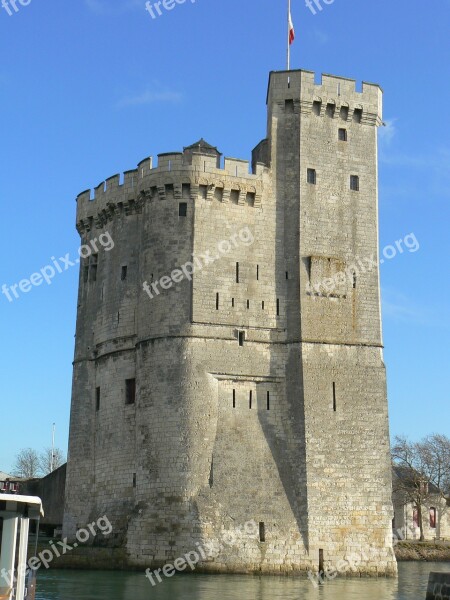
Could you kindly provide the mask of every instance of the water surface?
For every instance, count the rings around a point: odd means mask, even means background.
[[[450,563],[434,563],[413,562],[399,564],[399,579],[337,579],[316,588],[304,577],[287,577],[211,575],[178,575],[172,578],[166,578],[154,588],[141,572],[108,572],[53,570],[39,573],[38,586],[36,600],[215,600],[319,600],[425,600],[429,571],[450,571]]]

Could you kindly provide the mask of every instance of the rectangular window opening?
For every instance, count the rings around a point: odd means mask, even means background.
[[[247,309],[251,308],[250,307],[250,302],[247,298]]]
[[[265,528],[265,524],[264,522],[260,522],[259,525],[259,534],[260,542],[265,542],[266,540]]]
[[[249,394],[249,408],[251,411],[252,407],[252,402],[253,398],[252,391],[250,391]]]
[[[121,271],[121,279],[122,281],[126,280],[127,276],[127,266],[122,266]]]
[[[331,103],[328,103],[326,107],[326,113],[328,117],[334,118],[335,113],[336,105]]]
[[[343,128],[339,128],[338,133],[338,137],[339,141],[343,141],[346,142],[347,140],[347,129]]]
[[[137,480],[137,478],[136,473],[133,473],[133,488],[136,488]]]
[[[100,387],[97,387],[96,389],[96,393],[95,408],[96,412],[98,412],[100,408],[100,402],[101,394]]]
[[[336,390],[336,384],[334,381],[332,385],[333,395],[333,411],[336,412],[337,410]]]
[[[126,405],[130,405],[135,404],[136,396],[136,382],[135,378],[131,379],[127,379],[125,382],[126,392],[126,396],[125,401]]]
[[[361,123],[362,119],[362,109],[358,108],[357,107],[354,111],[353,116],[353,121],[357,123]]]
[[[265,308],[265,301],[262,301],[262,309],[264,312]]]
[[[84,266],[83,271],[83,279],[84,283],[88,282],[89,274],[89,266]]]
[[[321,102],[319,101],[314,101],[313,104],[312,111],[314,115],[319,116],[321,112]]]
[[[270,393],[271,392],[267,391],[267,410],[270,410]]]
[[[353,289],[356,289],[357,283],[357,276],[355,272],[353,274]]]
[[[347,106],[342,106],[340,110],[340,117],[345,121],[349,120],[348,119],[349,109]]]
[[[244,346],[245,337],[245,333],[244,331],[240,331],[238,336],[239,340],[239,346]]]
[[[287,271],[285,275],[286,275],[286,280],[289,280],[289,274]]]
[[[291,114],[295,113],[294,112],[294,101],[291,99],[287,99],[289,100],[285,100],[285,112]]]
[[[276,304],[276,312],[277,316],[280,316],[280,301],[281,300],[277,299]]]
[[[236,266],[236,283],[239,283],[239,264],[237,261]]]
[[[236,391],[237,390],[233,389],[232,399],[233,403],[232,401],[233,408],[236,408]]]
[[[355,175],[351,175],[350,178],[350,189],[353,191],[359,191],[360,188],[359,183],[359,176]]]
[[[259,281],[259,265],[257,265],[257,269],[256,276],[257,281]]]
[[[219,302],[220,296],[219,298],[219,293],[216,293],[216,310],[219,310]]]
[[[430,507],[430,528],[436,529],[436,508],[432,507]]]
[[[308,168],[307,171],[307,183],[308,183],[312,185],[316,185],[317,178],[316,171],[315,169]]]
[[[90,273],[90,281],[92,282],[96,282],[97,278],[97,267],[98,267],[97,263],[97,259],[98,259],[97,255],[93,255],[91,258],[90,270],[89,275]]]
[[[238,190],[231,190],[230,197],[230,202],[237,205],[238,204],[239,204],[240,191]]]
[[[235,306],[235,300],[236,299],[232,298],[231,302],[233,309]]]
[[[187,215],[187,204],[186,202],[182,202],[180,203],[179,204],[179,217],[186,217]]]

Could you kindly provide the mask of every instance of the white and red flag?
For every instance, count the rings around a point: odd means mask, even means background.
[[[288,19],[288,28],[287,51],[287,70],[290,71],[290,54],[291,46],[295,39],[295,31],[292,18],[291,11],[291,0],[288,0],[288,11],[287,15]]]
[[[289,36],[289,45],[290,45],[294,42],[295,38],[295,31],[293,23],[290,8],[289,10],[288,22]]]

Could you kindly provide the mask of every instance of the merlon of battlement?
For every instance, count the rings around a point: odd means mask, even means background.
[[[232,177],[248,179],[260,178],[264,170],[264,165],[256,164],[252,173],[249,161],[240,159],[225,157],[223,169],[220,163],[221,153],[214,147],[201,140],[196,144],[186,148],[181,152],[171,152],[158,154],[158,166],[153,166],[153,158],[149,157],[139,162],[137,168],[124,172],[122,183],[120,174],[116,174],[108,178],[92,190],[85,190],[77,196],[77,202],[95,201],[108,195],[113,202],[116,195],[123,195],[136,190],[146,178],[161,175],[165,177],[168,173],[177,172],[178,176],[183,177],[188,181],[190,176],[194,175],[207,174],[225,177]]]
[[[382,102],[382,88],[377,84],[362,82],[362,89],[358,91],[356,80],[334,75],[322,74],[319,82],[315,82],[315,72],[304,70],[297,70],[293,71],[272,71],[269,76],[267,103],[269,108],[274,104],[288,100],[299,101],[303,104],[305,109],[316,101],[326,104],[333,104],[337,106],[348,106],[351,110],[360,109],[373,117],[368,119],[367,123],[381,124]]]

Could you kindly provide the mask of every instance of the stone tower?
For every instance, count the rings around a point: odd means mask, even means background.
[[[325,75],[317,85],[312,71],[272,72],[269,77],[267,137],[254,149],[251,170],[247,161],[225,158],[203,139],[179,153],[159,154],[157,167],[147,158],[120,180],[118,175],[77,198],[77,227],[84,244],[108,231],[115,248],[84,260],[80,276],[64,534],[73,538],[76,529],[106,514],[115,528],[107,543],[125,548],[129,565],[161,566],[251,521],[258,523],[258,536],[242,536],[237,544],[223,544],[218,555],[201,558],[198,569],[214,571],[292,572],[318,568],[320,556],[325,566],[334,566],[351,553],[362,552],[358,567],[360,573],[396,574],[396,565],[391,542],[391,480],[385,370],[383,360],[378,263],[377,166],[377,128],[381,123],[382,93],[378,85],[364,83],[358,92],[353,80]]]

